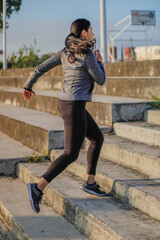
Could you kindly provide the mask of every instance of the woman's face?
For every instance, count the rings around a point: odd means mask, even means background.
[[[92,28],[91,24],[88,30],[89,31],[84,30],[82,31],[81,36],[83,38],[85,38],[89,40],[93,40],[94,38],[94,34]]]

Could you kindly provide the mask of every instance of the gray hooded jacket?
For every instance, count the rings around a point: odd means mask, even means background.
[[[78,54],[75,54],[76,60],[74,63],[69,63],[68,58],[69,53],[64,49],[59,51],[37,67],[30,77],[27,80],[24,86],[24,88],[28,90],[32,90],[33,85],[35,84],[39,77],[40,77],[46,72],[58,65],[62,64],[63,71],[65,76],[63,88],[61,92],[60,99],[67,100],[80,100],[91,101],[95,81],[98,85],[103,85],[105,82],[105,73],[103,64],[101,62],[97,62],[96,58],[92,50],[87,54],[82,55]]]

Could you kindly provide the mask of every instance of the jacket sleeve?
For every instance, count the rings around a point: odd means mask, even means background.
[[[99,85],[103,85],[104,84],[106,79],[104,67],[102,63],[101,62],[97,62],[96,58],[92,50],[90,50],[90,53],[86,55],[85,62],[85,67],[89,73],[92,77],[95,82]]]
[[[49,58],[37,67],[35,70],[27,80],[24,85],[24,88],[28,90],[32,90],[33,85],[35,84],[39,77],[40,77],[45,73],[51,69],[61,64],[61,55],[63,50],[59,51],[55,54]]]

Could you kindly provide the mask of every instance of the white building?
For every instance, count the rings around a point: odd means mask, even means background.
[[[148,60],[160,60],[160,45],[152,45],[154,46],[149,46],[137,47],[135,48],[136,58],[137,61]]]

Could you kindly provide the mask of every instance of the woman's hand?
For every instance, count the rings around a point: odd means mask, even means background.
[[[24,99],[26,100],[31,98],[32,94],[35,95],[35,92],[33,91],[29,91],[25,89],[24,88],[23,95]]]
[[[97,51],[94,50],[93,52],[95,56],[97,61],[102,62],[103,60],[103,59],[100,53],[98,52],[100,51],[95,50]]]

